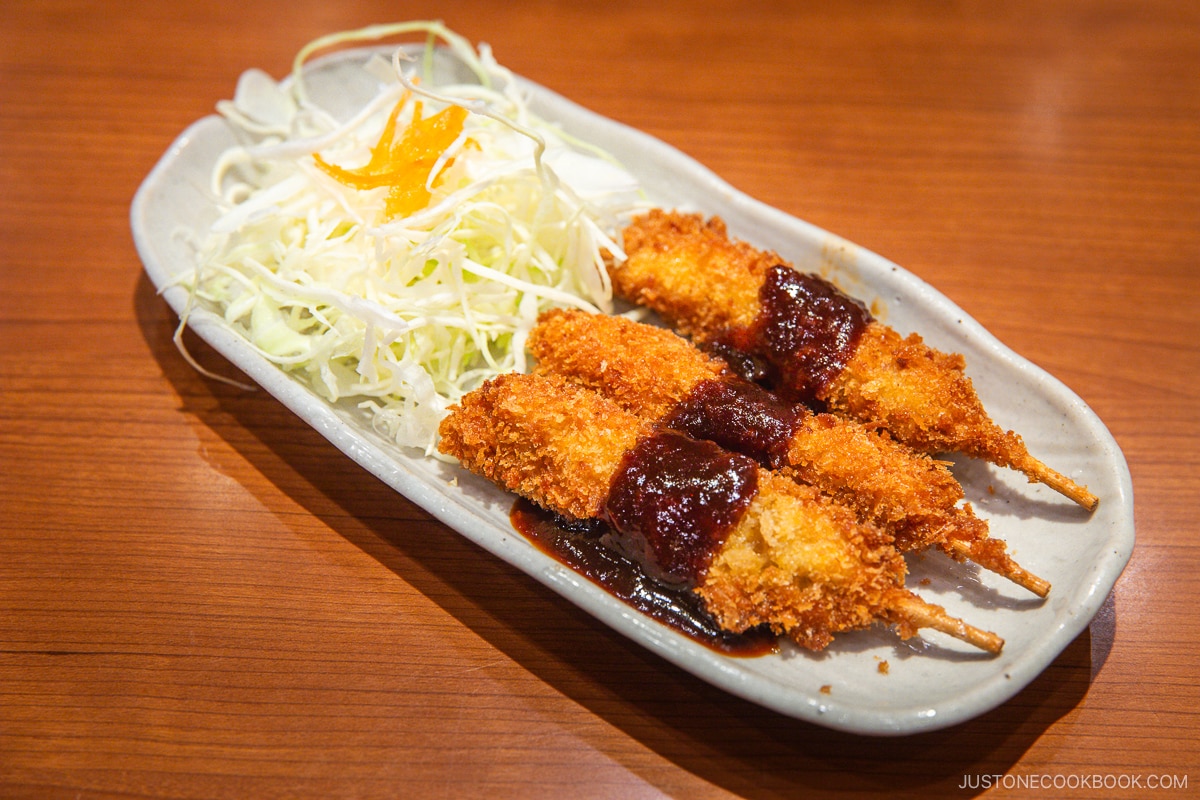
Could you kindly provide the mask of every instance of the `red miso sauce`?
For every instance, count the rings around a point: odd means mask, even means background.
[[[639,565],[602,542],[602,537],[612,529],[600,520],[579,521],[567,519],[539,507],[527,500],[518,499],[510,515],[514,528],[541,550],[639,611],[699,643],[725,655],[741,657],[757,657],[778,652],[778,638],[766,627],[756,628],[741,634],[735,634],[721,629],[704,608],[701,599],[688,589],[668,587],[648,576]]]
[[[618,533],[643,543],[647,559],[670,581],[694,585],[702,579],[712,559],[757,494],[758,465],[751,458],[728,451],[711,441],[695,439],[673,430],[661,430],[640,440],[624,457],[611,482],[602,516]]]
[[[770,270],[759,292],[761,309],[755,346],[777,374],[779,389],[801,401],[813,403],[828,383],[846,366],[872,316],[864,306],[846,295],[825,279],[778,264]]]
[[[778,468],[786,465],[789,446],[798,428],[808,413],[802,406],[786,401],[756,384],[740,378],[731,377],[701,381],[694,386],[687,396],[661,423],[666,427],[683,432],[694,438],[712,441],[731,451],[745,455],[766,466]]]

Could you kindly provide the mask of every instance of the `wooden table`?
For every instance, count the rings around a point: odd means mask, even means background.
[[[1181,2],[766,4],[766,8],[708,0],[590,3],[201,2],[149,3],[13,0],[0,7],[0,789],[4,797],[654,797],[786,797],[867,794],[975,796],[982,776],[1004,775],[994,796],[1143,796],[1151,776],[1167,776],[1166,798],[1200,790],[1200,542],[1192,506],[1200,493],[1200,350],[1193,330],[1200,307],[1200,8]],[[460,537],[364,472],[263,392],[246,393],[206,379],[185,364],[171,342],[176,319],[145,278],[128,229],[130,198],[175,135],[231,93],[240,71],[255,66],[282,77],[300,45],[323,33],[396,18],[438,15],[472,41],[489,41],[503,64],[591,108],[667,140],[751,195],[886,256],[938,287],[1011,347],[1064,381],[1104,419],[1129,459],[1136,495],[1137,550],[1102,612],[1041,676],[1007,704],[953,729],[896,739],[862,738],[810,726],[728,696],[644,651]],[[1123,776],[1128,792],[1053,791],[1053,776]],[[219,371],[224,360],[200,347],[200,361]]]

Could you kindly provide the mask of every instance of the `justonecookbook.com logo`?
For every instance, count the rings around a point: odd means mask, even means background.
[[[1075,773],[1063,774],[1031,773],[1027,774],[965,774],[958,788],[962,789],[983,790],[992,788],[1034,790],[1118,790],[1185,791],[1189,788],[1187,775],[1161,774],[1147,774]]]

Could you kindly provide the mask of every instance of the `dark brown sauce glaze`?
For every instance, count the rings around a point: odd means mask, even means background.
[[[709,355],[720,360],[729,368],[731,372],[744,380],[761,385],[767,386],[775,383],[774,377],[775,373],[770,364],[752,352],[754,345],[738,341],[733,336],[726,339],[716,339],[699,343],[700,348]]]
[[[512,508],[511,517],[513,527],[541,550],[632,607],[713,650],[731,656],[756,657],[778,652],[778,638],[764,627],[737,634],[722,630],[704,608],[702,600],[691,590],[667,587],[649,577],[637,564],[603,543],[602,538],[612,530],[599,520],[583,521],[568,520],[543,509],[524,499],[519,499]]]
[[[747,456],[764,465],[776,468],[786,465],[789,445],[807,411],[803,407],[787,402],[756,384],[731,376],[725,378],[702,381],[695,386],[688,395],[662,422],[666,427],[683,432],[694,438],[712,441],[727,449]]]
[[[779,265],[770,270],[759,292],[761,311],[756,339],[761,353],[777,371],[781,390],[801,401],[812,402],[824,388],[845,366],[855,349],[871,317],[865,306],[841,292],[832,284],[816,276]]]
[[[645,548],[646,560],[668,580],[694,586],[702,579],[712,558],[757,493],[758,464],[748,457],[730,452],[710,441],[698,440],[671,430],[661,430],[640,440],[625,456],[610,485],[603,518],[625,538]]]

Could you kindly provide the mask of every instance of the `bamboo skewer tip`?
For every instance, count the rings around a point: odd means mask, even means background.
[[[1099,498],[1088,490],[1086,486],[1082,486],[1066,476],[1058,472],[1031,455],[1027,454],[1019,465],[1019,469],[1029,477],[1032,482],[1039,482],[1053,489],[1089,511],[1093,511],[1098,506]]]
[[[941,607],[928,603],[914,595],[903,593],[893,597],[889,610],[897,622],[906,623],[918,629],[926,628],[939,631],[993,655],[1001,654],[1005,641],[995,633],[978,628],[950,615]]]
[[[1041,598],[1047,597],[1052,587],[1050,582],[1026,570],[1005,554],[1000,559],[989,557],[986,553],[976,552],[969,542],[959,539],[950,539],[945,543],[952,555],[973,561],[981,567],[997,574],[1026,589]]]

